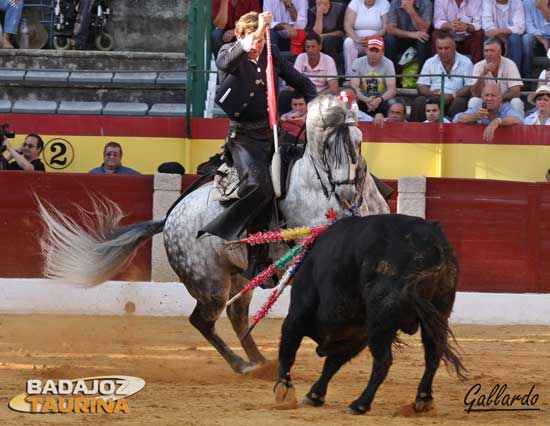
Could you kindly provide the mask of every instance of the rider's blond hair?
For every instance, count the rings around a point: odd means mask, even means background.
[[[243,38],[249,33],[254,32],[258,29],[259,14],[256,12],[249,12],[242,16],[237,22],[235,28],[235,35],[239,38]]]

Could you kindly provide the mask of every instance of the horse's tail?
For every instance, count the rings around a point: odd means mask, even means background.
[[[46,228],[45,233],[41,240],[41,245],[45,259],[44,275],[48,278],[58,279],[72,283],[88,286],[97,285],[113,277],[124,268],[133,257],[138,247],[157,233],[162,232],[165,223],[165,219],[140,223],[124,227],[118,226],[124,215],[116,204],[108,200],[104,201],[94,200],[94,209],[90,212],[79,208],[80,217],[84,226],[80,225],[73,219],[51,206],[46,207],[38,200],[39,211]]]
[[[410,286],[412,287],[408,293],[409,300],[413,302],[414,309],[419,319],[423,332],[432,338],[435,346],[435,351],[440,354],[443,361],[448,368],[450,364],[454,369],[458,378],[465,381],[467,371],[462,363],[456,346],[458,345],[448,323],[448,318],[437,309],[431,301],[423,297],[414,286]],[[424,349],[429,350],[429,348]]]

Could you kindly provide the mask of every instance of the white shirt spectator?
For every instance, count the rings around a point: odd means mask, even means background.
[[[307,24],[308,6],[308,0],[292,0],[297,12],[297,17],[296,22],[292,20],[282,0],[264,0],[263,5],[263,12],[270,11],[273,17],[271,28],[272,28],[281,23],[286,23],[291,25],[296,29],[305,29]]]
[[[317,90],[318,94],[329,88],[328,81],[337,79],[334,77],[327,78],[326,75],[336,76],[338,74],[335,62],[333,58],[321,52],[320,55],[320,60],[317,66],[313,69],[310,65],[306,53],[302,53],[295,59],[294,67],[297,71],[304,74],[308,74],[308,78],[313,82]],[[310,75],[319,75],[319,77],[313,77]]]
[[[354,29],[357,35],[361,37],[368,37],[379,31],[383,28],[382,16],[389,13],[390,5],[387,0],[376,0],[372,7],[366,7],[364,0],[352,0],[348,5],[348,7],[357,13]]]
[[[550,125],[550,119],[547,119],[543,122],[540,120],[538,111],[535,111],[535,112],[529,115],[524,119],[523,123],[526,125]]]
[[[450,120],[445,117],[443,119],[443,123],[445,123],[450,124],[451,122]],[[430,121],[429,120],[425,120],[424,123],[430,123]]]
[[[417,84],[429,86],[431,91],[441,90],[441,73],[446,72],[440,59],[438,54],[427,60],[422,68]],[[464,55],[456,52],[455,61],[450,74],[468,76],[472,75],[473,65],[470,59]],[[467,86],[473,85],[476,81],[472,78],[456,77],[445,77],[445,94],[453,94]],[[436,77],[427,77],[431,74],[439,75]]]
[[[522,35],[525,31],[525,14],[522,0],[508,0],[508,3],[504,5],[499,4],[494,0],[484,0],[482,8],[482,27],[484,31],[506,28],[510,30],[514,34]]]
[[[464,0],[459,7],[457,5],[455,0],[435,0],[434,5],[434,17],[433,21],[435,30],[440,30],[441,26],[456,19],[468,24],[472,24],[477,32],[481,29],[481,17],[482,13],[481,0]],[[455,34],[455,40],[464,40],[469,34],[468,32],[459,32]]]
[[[487,74],[486,78],[494,77],[501,78],[508,78],[521,79],[521,76],[516,64],[511,60],[503,56],[502,56],[497,76],[492,75],[492,73]],[[506,80],[494,80],[494,83],[498,85],[501,93],[507,92],[509,88],[523,85],[522,81]],[[481,75],[486,64],[486,60],[482,60],[474,65],[473,72],[473,76],[477,77]]]
[[[542,70],[538,78],[539,80],[544,80],[544,82],[540,82],[538,83],[539,85],[542,84],[548,85],[549,84],[550,76],[546,69],[544,70]]]

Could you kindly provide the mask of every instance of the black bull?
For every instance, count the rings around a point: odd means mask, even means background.
[[[425,355],[425,369],[413,406],[414,411],[428,411],[432,406],[432,382],[441,360],[454,367],[458,376],[463,379],[465,370],[455,350],[449,343],[449,337],[455,341],[447,323],[454,303],[457,282],[458,264],[454,251],[438,225],[418,218],[402,215],[382,215],[360,218],[345,218],[333,225],[318,239],[296,276],[292,287],[289,313],[283,324],[279,355],[279,377],[275,388],[276,400],[280,403],[294,403],[295,399],[290,372],[303,337],[310,337],[318,344],[317,354],[326,358],[321,376],[306,395],[304,402],[318,407],[324,403],[329,381],[341,367],[368,346],[374,358],[370,379],[364,391],[349,407],[349,413],[362,414],[369,410],[377,389],[384,380],[392,363],[392,344],[399,342],[397,335],[400,330],[408,334],[414,334],[420,325]]]

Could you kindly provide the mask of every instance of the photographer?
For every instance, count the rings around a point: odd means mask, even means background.
[[[13,170],[40,171],[45,171],[45,167],[39,157],[44,147],[44,143],[41,137],[36,134],[28,134],[20,148],[14,149],[7,138],[2,138],[2,148],[0,151],[7,150],[7,155],[5,158],[7,165],[6,170]]]

